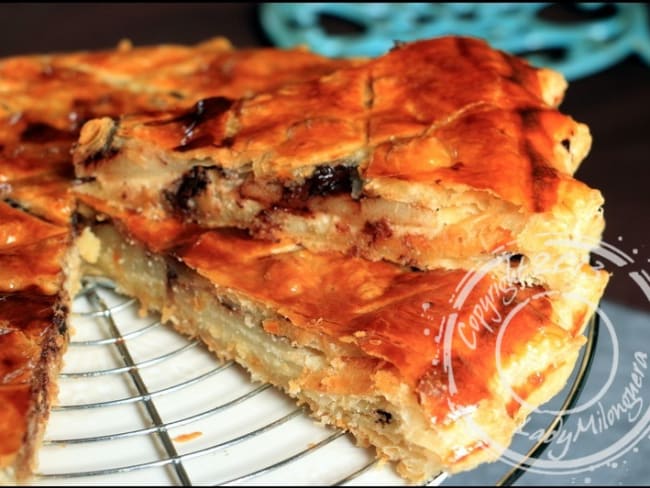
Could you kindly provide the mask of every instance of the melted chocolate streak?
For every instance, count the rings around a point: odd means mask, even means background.
[[[200,166],[195,166],[181,177],[177,190],[174,192],[165,192],[166,197],[173,207],[183,212],[187,212],[191,210],[189,201],[205,190],[209,182],[209,178],[207,174],[207,168]]]
[[[53,318],[57,311],[57,299],[56,295],[45,295],[36,287],[32,287],[18,292],[8,293],[0,293],[0,322],[3,322],[9,330],[22,330],[27,329],[32,321],[38,320],[49,321]],[[55,325],[60,329],[64,327],[58,321]],[[24,313],[26,309],[30,310],[29,314]]]
[[[48,124],[40,122],[30,122],[22,132],[20,138],[22,142],[31,143],[46,143],[62,141],[68,141],[72,142],[76,137],[76,133],[73,131],[67,131],[58,129]]]
[[[183,136],[179,145],[174,148],[175,151],[184,152],[189,150],[212,145],[220,147],[229,147],[233,142],[231,138],[226,138],[217,145],[212,134],[200,133],[200,125],[225,113],[233,107],[235,100],[220,96],[200,99],[190,110],[183,113],[176,117],[161,121],[152,121],[147,123],[147,125],[154,126],[170,124],[182,124],[183,128]]]
[[[316,167],[312,175],[301,184],[284,187],[281,200],[273,205],[278,208],[298,210],[307,210],[306,203],[310,197],[319,196],[325,196],[341,194],[351,194],[353,187],[353,182],[359,179],[358,169],[354,166],[338,165],[334,166],[328,165],[321,165]]]

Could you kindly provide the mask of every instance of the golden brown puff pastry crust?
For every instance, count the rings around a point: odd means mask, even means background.
[[[50,224],[0,202],[0,439],[0,468],[10,470],[10,476],[22,480],[30,475],[35,463],[35,455],[48,418],[50,405],[56,394],[55,379],[61,365],[61,356],[67,345],[67,297],[63,287],[63,263],[71,242],[68,228]]]
[[[491,49],[484,42],[467,38],[444,38],[402,45],[382,57],[342,68],[315,79],[291,84],[238,101],[206,101],[179,117],[135,118],[124,122],[118,129],[118,136],[138,138],[142,144],[153,143],[159,148],[176,151],[198,159],[210,159],[224,168],[235,168],[252,163],[257,176],[276,175],[282,178],[294,178],[302,169],[307,177],[313,165],[348,158],[357,150],[367,150],[385,142],[421,136],[468,114],[493,110],[511,112],[518,121],[517,126],[501,128],[494,120],[487,122],[481,133],[486,145],[492,142],[491,128],[505,130],[516,142],[527,138],[529,132],[540,131],[555,138],[575,135],[578,124],[555,112],[555,121],[542,115],[538,121],[537,113],[552,110],[545,100],[556,89],[535,69],[518,59]],[[545,165],[569,173],[568,155],[561,160],[544,149],[540,156]],[[516,148],[516,155],[530,165],[534,163],[527,148]],[[464,164],[489,165],[495,161],[469,161]],[[437,166],[450,166],[459,161],[441,160]],[[79,156],[79,171],[84,174],[82,149]],[[102,165],[97,161],[92,170],[98,171]],[[333,144],[337,135],[339,144]]]
[[[351,65],[355,61],[333,60],[299,49],[287,51],[271,48],[233,50],[225,39],[216,38],[196,46],[164,45],[132,48],[128,45],[113,50],[10,57],[0,61],[0,92],[3,96],[3,103],[0,107],[0,116],[6,115],[15,123],[22,115],[29,121],[47,122],[58,130],[76,129],[88,119],[104,115],[115,116],[128,113],[147,112],[172,109],[182,106],[190,107],[198,98],[213,96],[243,97],[258,91],[271,89],[289,83],[321,76],[341,67]]]
[[[237,360],[302,401],[310,402],[309,392],[370,402],[375,397],[391,398],[404,388],[410,401],[391,403],[390,417],[399,423],[412,416],[423,420],[427,435],[441,436],[418,445],[437,469],[458,471],[495,458],[532,407],[546,400],[563,386],[583,340],[582,330],[602,291],[602,283],[590,279],[578,292],[585,298],[562,305],[564,313],[572,313],[568,328],[557,322],[558,295],[541,286],[521,286],[488,274],[477,280],[461,307],[452,301],[468,272],[464,270],[437,270],[418,272],[386,262],[374,262],[333,252],[313,253],[289,243],[255,240],[236,230],[206,231],[173,218],[155,222],[135,212],[120,210],[101,200],[82,195],[82,200],[113,222],[127,245],[113,247],[108,243],[98,266],[150,307],[173,316],[181,313],[175,297],[179,273],[174,265],[157,272],[167,277],[157,300],[128,284],[138,272],[121,263],[130,262],[128,246],[138,243],[146,249],[140,269],[151,267],[145,260],[180,262],[195,274],[184,286],[196,307],[211,316],[198,276],[210,283],[207,293],[225,300],[230,318],[245,310],[239,326],[245,330],[258,320],[264,334],[256,339],[271,349],[276,339],[326,355],[326,366],[306,366],[287,385],[279,371],[264,363],[268,358],[256,355],[254,360],[240,352],[252,346],[244,338],[221,344],[217,352],[224,357]],[[175,323],[183,333],[204,337],[218,336],[217,325],[181,320]],[[320,406],[318,416],[352,431],[360,440],[370,433],[336,416],[335,406]],[[405,466],[421,457],[395,456],[395,447],[374,439],[381,453]],[[485,442],[458,417],[469,415],[495,443]],[[403,467],[409,478],[416,481],[423,473]],[[268,311],[260,320],[252,311],[255,307]],[[381,439],[383,426],[375,422],[374,431]],[[402,438],[394,445],[408,443]]]
[[[74,156],[76,174],[90,181],[78,189],[145,213],[150,217],[178,216],[207,228],[233,226],[246,229],[259,238],[289,238],[315,251],[330,249],[378,260],[383,259],[427,269],[475,266],[499,253],[523,254],[536,263],[541,252],[539,235],[557,231],[561,238],[597,242],[604,224],[601,213],[602,195],[571,176],[588,151],[591,139],[588,128],[556,110],[566,84],[559,74],[535,68],[474,38],[448,37],[399,45],[384,56],[343,67],[322,76],[237,99],[220,96],[198,100],[192,108],[157,116],[135,115],[117,120],[97,119],[84,126]],[[561,274],[550,278],[535,268],[529,279],[563,286]],[[565,254],[564,248],[553,248],[553,255]],[[586,252],[575,260],[586,263]]]

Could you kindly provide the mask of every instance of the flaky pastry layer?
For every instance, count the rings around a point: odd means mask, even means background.
[[[559,391],[570,374],[584,337],[580,334],[602,290],[589,282],[570,302],[541,287],[521,287],[487,274],[478,281],[463,304],[456,307],[449,300],[468,273],[463,270],[415,272],[391,264],[372,262],[335,253],[311,253],[292,244],[253,240],[235,232],[207,232],[170,223],[165,230],[137,216],[95,226],[93,230],[102,247],[90,269],[114,279],[122,291],[139,299],[144,307],[159,312],[181,332],[200,338],[222,358],[235,359],[256,377],[278,386],[301,403],[308,404],[313,415],[324,422],[351,431],[362,445],[374,445],[379,456],[395,461],[401,474],[412,481],[421,481],[441,470],[456,472],[496,459],[509,442],[515,430],[532,409]],[[574,319],[568,330],[553,319],[559,305]]]
[[[603,229],[602,195],[571,176],[590,149],[591,138],[588,127],[557,111],[566,83],[558,73],[535,68],[474,38],[447,37],[398,45],[384,56],[342,67],[320,77],[297,82],[242,98],[219,96],[201,99],[190,109],[159,114],[97,119],[84,125],[74,157],[76,175],[87,180],[79,190],[159,220],[172,215],[208,228],[235,226],[261,238],[290,239],[315,251],[334,250],[426,269],[468,267],[482,264],[499,253],[524,255],[532,262],[529,280],[564,287],[562,274],[544,270],[539,255],[547,251],[553,258],[565,255],[567,248],[540,237],[552,232],[558,239],[596,244]],[[575,265],[586,263],[588,252],[575,249]]]

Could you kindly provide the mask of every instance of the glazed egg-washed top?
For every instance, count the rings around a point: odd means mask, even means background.
[[[99,146],[95,126],[89,126],[76,157],[77,175],[95,178],[105,185],[117,184],[127,166],[152,164],[129,153],[139,144],[165,159],[160,171],[182,173],[196,164],[217,165],[225,171],[252,171],[258,179],[292,180],[309,177],[322,164],[356,166],[361,180],[393,178],[432,186],[442,182],[487,190],[528,211],[549,211],[560,199],[557,194],[560,182],[572,182],[568,191],[585,192],[589,190],[571,177],[591,145],[587,127],[556,110],[567,84],[557,72],[534,68],[521,59],[502,53],[475,39],[450,37],[399,45],[385,55],[375,59],[342,66],[328,74],[241,98],[222,96],[200,99],[190,110],[123,118]],[[120,151],[133,158],[124,163]]]
[[[427,186],[444,182],[485,190],[529,212],[542,212],[557,205],[561,198],[593,191],[570,176],[589,149],[584,126],[555,110],[566,86],[560,76],[494,50],[479,40],[447,38],[399,46],[378,60],[330,60],[299,49],[284,51],[272,49],[234,50],[221,38],[191,47],[168,45],[132,49],[127,43],[112,51],[22,56],[0,59],[0,244],[0,467],[16,478],[27,478],[34,466],[34,454],[43,431],[67,338],[66,320],[70,299],[66,259],[81,223],[77,217],[76,186],[94,181],[159,182],[151,160],[132,160],[122,168],[116,165],[125,138],[179,157],[165,160],[175,178],[197,162],[217,160],[224,171],[251,170],[262,178],[308,180],[322,161],[349,168],[351,154],[361,180],[393,179]],[[309,329],[355,347],[383,367],[394,369],[416,391],[433,418],[442,419],[448,412],[441,385],[440,345],[432,339],[445,332],[439,320],[449,312],[447,298],[465,271],[416,272],[396,265],[330,253],[317,254],[298,249],[288,253],[274,253],[278,244],[258,242],[235,234],[200,231],[197,226],[167,218],[150,221],[137,208],[106,210],[151,249],[168,253],[219,286],[235,288],[274,308],[303,330]],[[553,323],[551,299],[542,299],[513,318],[512,333],[504,336],[507,351],[516,356],[549,340],[561,350],[579,346],[580,325],[569,331]],[[469,405],[495,394],[485,379],[495,375],[494,359],[466,345],[453,343],[457,378],[467,384],[462,402]],[[112,128],[98,146],[93,144],[93,125],[108,121]],[[526,287],[517,296],[522,300],[544,290],[540,287]],[[477,283],[476,294],[490,290],[490,276]],[[493,313],[505,316],[516,304],[502,304]],[[479,330],[482,343],[489,348],[492,335]],[[543,371],[528,383],[543,383]],[[71,162],[71,150],[77,150],[76,169]],[[350,280],[339,279],[344,269]]]
[[[74,151],[75,173],[85,182],[77,189],[158,220],[176,216],[205,228],[238,227],[261,239],[290,239],[314,252],[334,250],[376,261],[384,260],[428,270],[478,267],[499,254],[522,255],[532,263],[526,280],[566,290],[572,286],[565,269],[555,273],[542,263],[545,252],[553,259],[575,254],[567,269],[588,263],[588,247],[598,242],[604,225],[601,193],[571,176],[591,147],[589,128],[557,110],[567,84],[560,74],[531,66],[523,60],[493,49],[478,38],[445,37],[399,45],[381,57],[340,65],[328,73],[237,98],[220,95],[199,99],[190,107],[151,114],[133,114],[119,119],[101,118],[85,123]],[[585,245],[568,249],[563,243],[576,239]],[[543,238],[554,233],[556,240]]]

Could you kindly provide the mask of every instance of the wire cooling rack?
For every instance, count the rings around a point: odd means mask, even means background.
[[[153,314],[141,314],[135,300],[116,293],[111,281],[90,278],[74,301],[71,320],[72,338],[59,381],[59,404],[53,409],[40,454],[39,472],[32,484],[125,485],[213,485],[217,484],[338,485],[405,485],[389,465],[376,462],[373,450],[356,447],[351,435],[318,424],[291,400],[268,384],[253,383],[245,371],[232,362],[220,362],[197,340],[189,340],[165,325]],[[567,389],[562,406],[568,408],[576,401],[588,370],[597,334],[597,326],[594,322],[580,363]],[[527,459],[531,460],[540,455],[548,443],[543,442],[562,420],[559,415],[546,428],[547,435],[530,448]],[[509,485],[526,470],[523,464],[511,468],[496,484]],[[441,474],[426,484],[442,485],[448,476]]]

